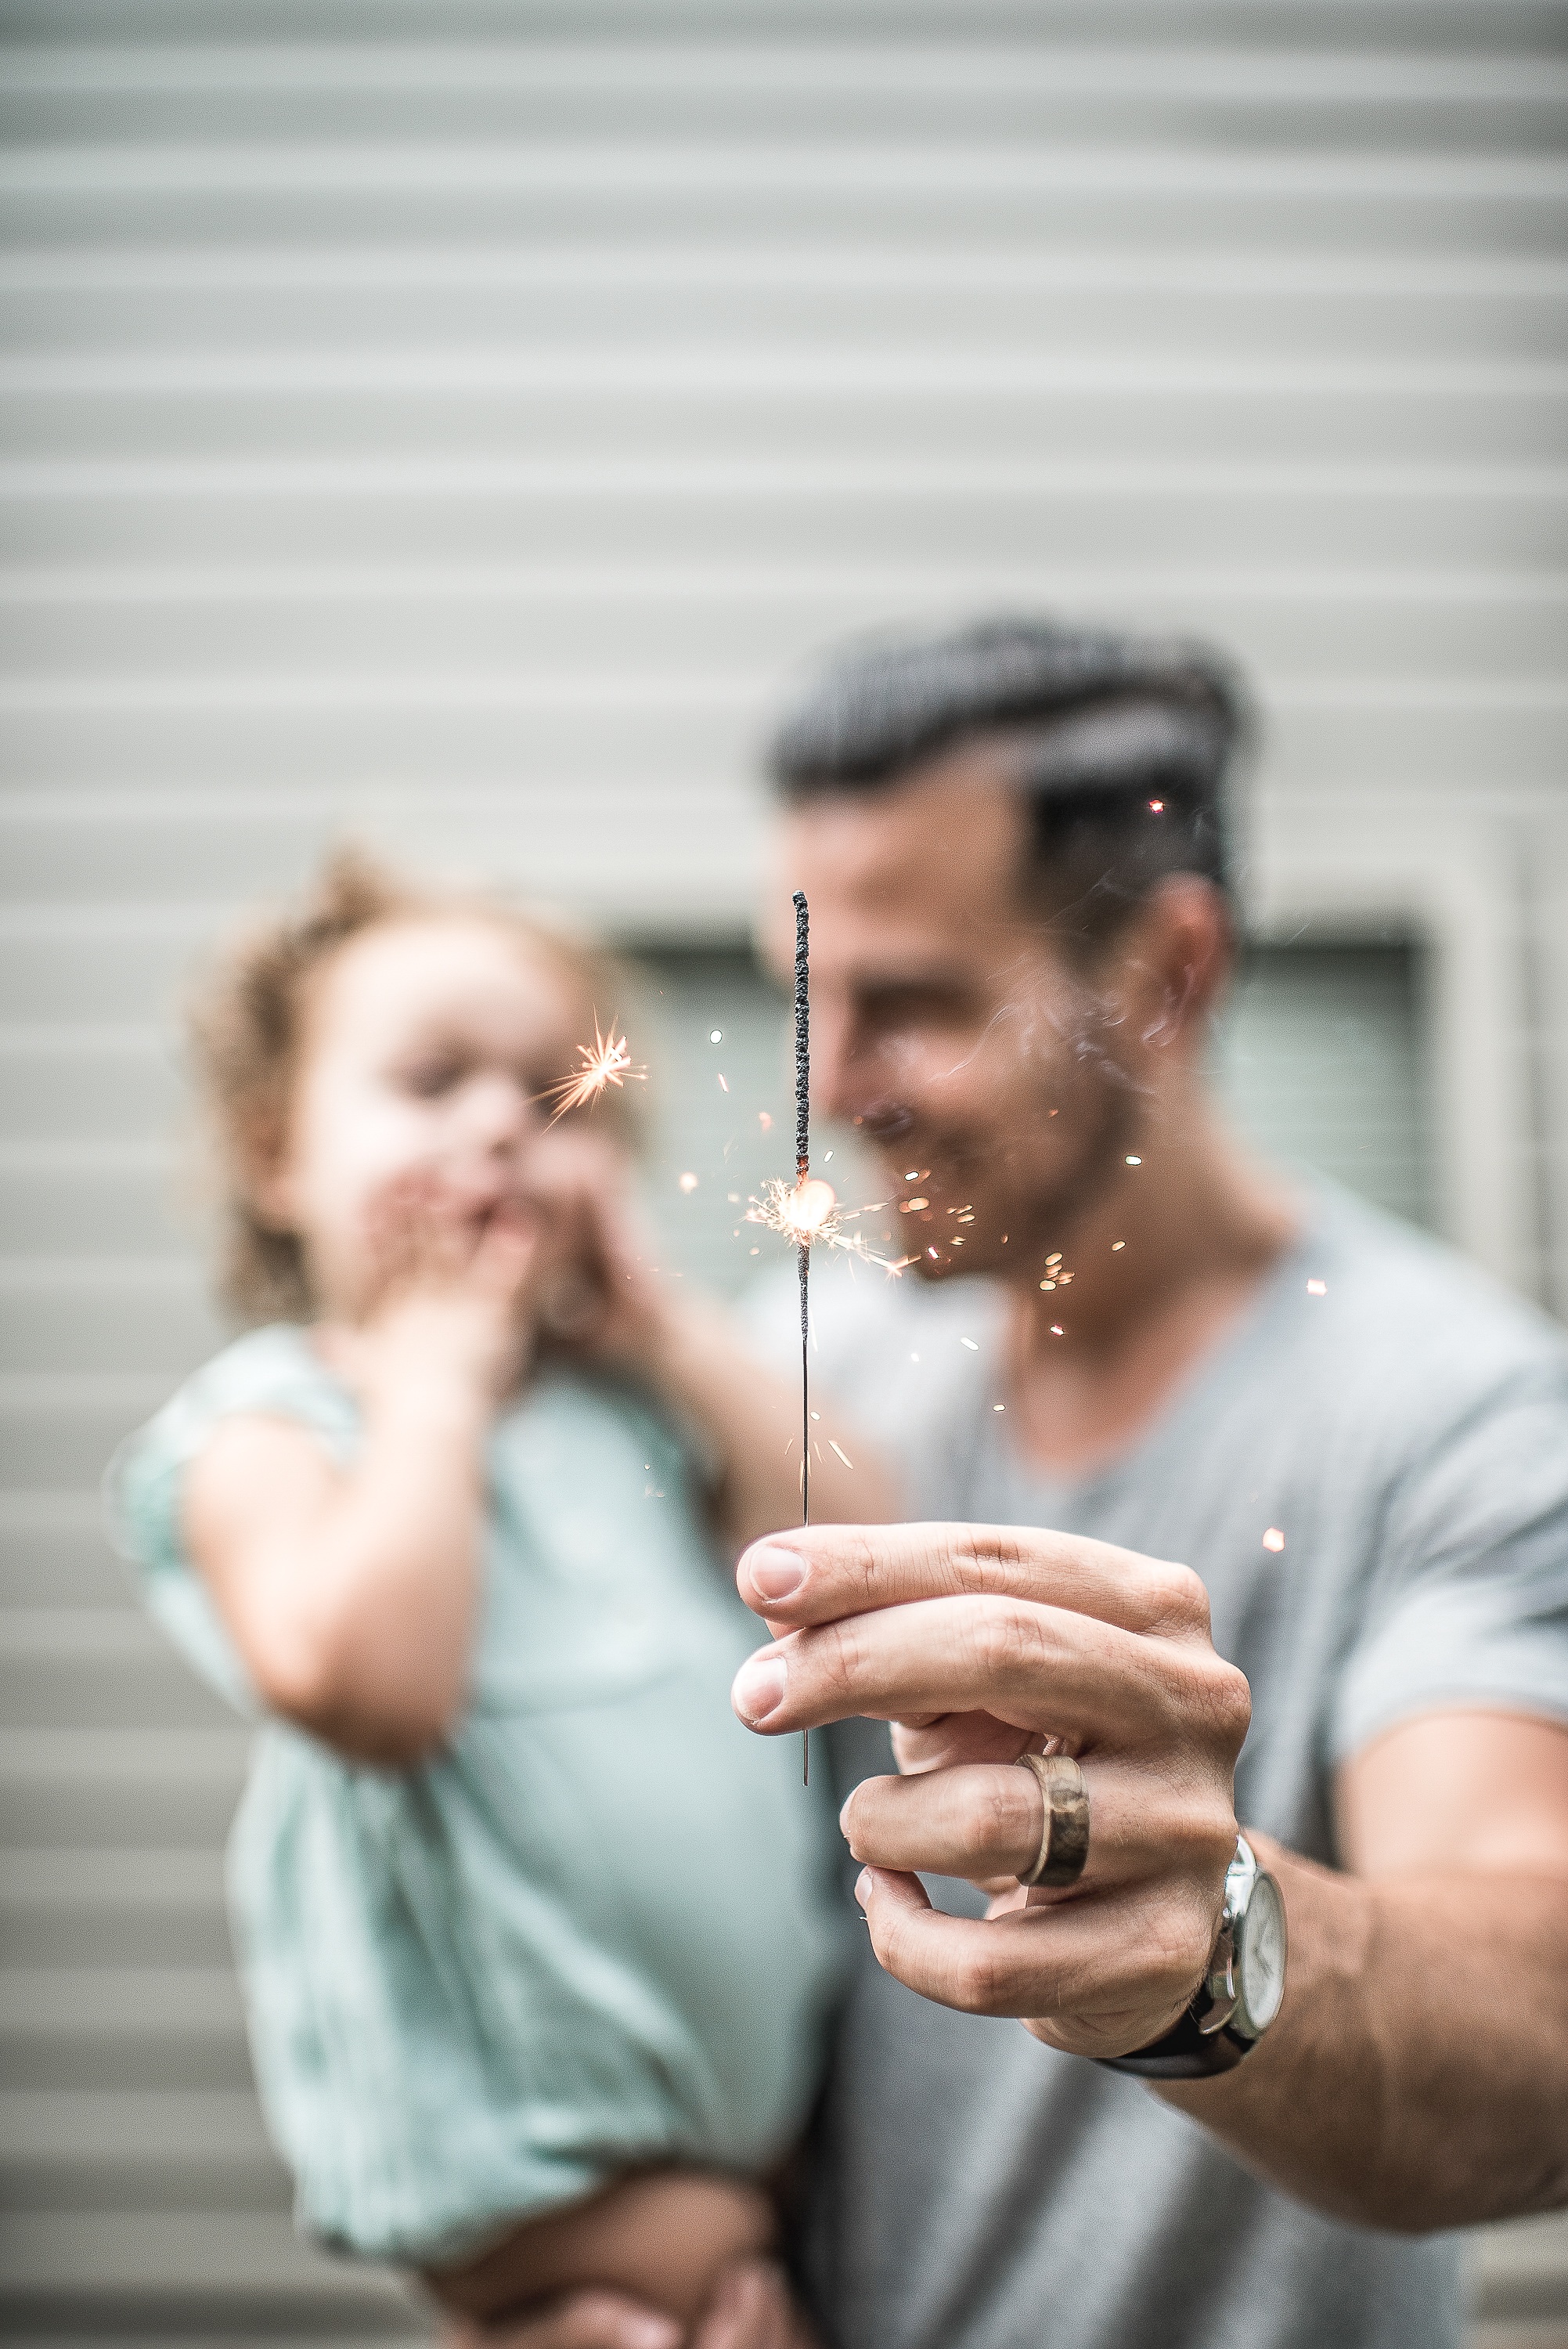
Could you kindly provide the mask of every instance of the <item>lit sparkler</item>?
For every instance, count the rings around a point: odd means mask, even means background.
[[[798,889],[792,898],[796,917],[795,1002],[796,1124],[797,1177],[794,1196],[796,1211],[791,1223],[797,1244],[801,1333],[802,1440],[801,1493],[803,1526],[810,1525],[810,1438],[809,1348],[810,1329],[809,1300],[810,1254],[812,1237],[836,1205],[831,1186],[823,1182],[813,1183],[810,1175],[810,1040],[808,900]],[[809,1727],[802,1732],[803,1785],[809,1785]]]
[[[647,1067],[634,1063],[625,1035],[616,1036],[614,1019],[607,1031],[602,1031],[594,1013],[594,1043],[577,1046],[581,1066],[540,1096],[556,1104],[551,1123],[569,1112],[590,1105],[601,1097],[610,1085],[622,1089],[627,1081],[646,1081]]]
[[[831,1184],[810,1172],[810,1068],[809,916],[805,894],[796,890],[792,900],[796,916],[795,994],[796,1180],[793,1187],[775,1177],[748,1204],[747,1219],[775,1230],[795,1245],[798,1257],[801,1348],[801,1480],[802,1526],[810,1525],[810,1473],[811,1444],[811,1415],[810,1404],[810,1260],[813,1245],[830,1246],[861,1257],[894,1274],[913,1258],[895,1263],[874,1255],[860,1236],[844,1230],[847,1218],[859,1211],[841,1211]],[[809,1730],[802,1733],[803,1783],[809,1784]],[[841,1460],[846,1457],[836,1444],[832,1446]]]
[[[777,1233],[799,1247],[825,1247],[874,1266],[893,1277],[916,1261],[911,1255],[892,1258],[876,1252],[863,1234],[849,1228],[861,1215],[876,1210],[843,1207],[829,1182],[818,1176],[791,1186],[777,1177],[766,1182],[760,1195],[749,1198],[745,1219]]]

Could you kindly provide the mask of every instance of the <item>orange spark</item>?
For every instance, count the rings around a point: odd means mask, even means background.
[[[610,1084],[621,1089],[627,1080],[646,1081],[647,1069],[633,1062],[625,1035],[616,1037],[614,1019],[607,1032],[601,1030],[595,1013],[593,1044],[577,1046],[582,1066],[545,1092],[542,1098],[556,1103],[551,1123],[570,1111],[588,1106],[599,1098]]]

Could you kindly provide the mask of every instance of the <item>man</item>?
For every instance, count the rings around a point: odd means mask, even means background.
[[[1194,654],[1023,623],[851,656],[811,690],[778,740],[783,879],[810,898],[816,1095],[876,1145],[922,1287],[818,1282],[820,1381],[895,1446],[909,1481],[911,1526],[785,1535],[741,1560],[740,1588],[777,1635],[737,1680],[737,1711],[769,1735],[859,1715],[895,1723],[901,1777],[876,1762],[844,1806],[872,1950],[848,2017],[817,2158],[809,2244],[819,2324],[846,2349],[1150,2349],[1150,2344],[1430,2349],[1460,2337],[1453,2227],[1568,2201],[1568,1361],[1554,1331],[1441,1250],[1328,1191],[1299,1191],[1246,1160],[1216,1115],[1204,1074],[1208,1028],[1234,957],[1222,789],[1236,719],[1225,677]],[[1236,2002],[1237,1950],[1282,1954],[1252,1917],[1237,1833],[1284,1898],[1284,1982]],[[918,1873],[988,1887],[991,1914],[932,1904]],[[727,2344],[784,2338],[760,2298]]]

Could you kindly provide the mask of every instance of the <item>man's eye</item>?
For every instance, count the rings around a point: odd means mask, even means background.
[[[864,1005],[862,1016],[867,1028],[874,1031],[892,1032],[923,1027],[951,1024],[962,1017],[964,1007],[952,994],[939,989],[910,989],[872,999]]]

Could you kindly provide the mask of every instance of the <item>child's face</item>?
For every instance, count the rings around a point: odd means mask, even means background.
[[[303,1239],[315,1288],[327,1315],[351,1316],[366,1304],[376,1283],[379,1221],[401,1194],[416,1186],[478,1233],[491,1215],[521,1199],[525,1160],[544,1129],[537,1097],[562,1076],[572,1058],[573,1004],[561,976],[501,927],[474,918],[411,918],[381,924],[348,943],[322,972],[313,993],[283,1150],[258,1201],[265,1213]]]

